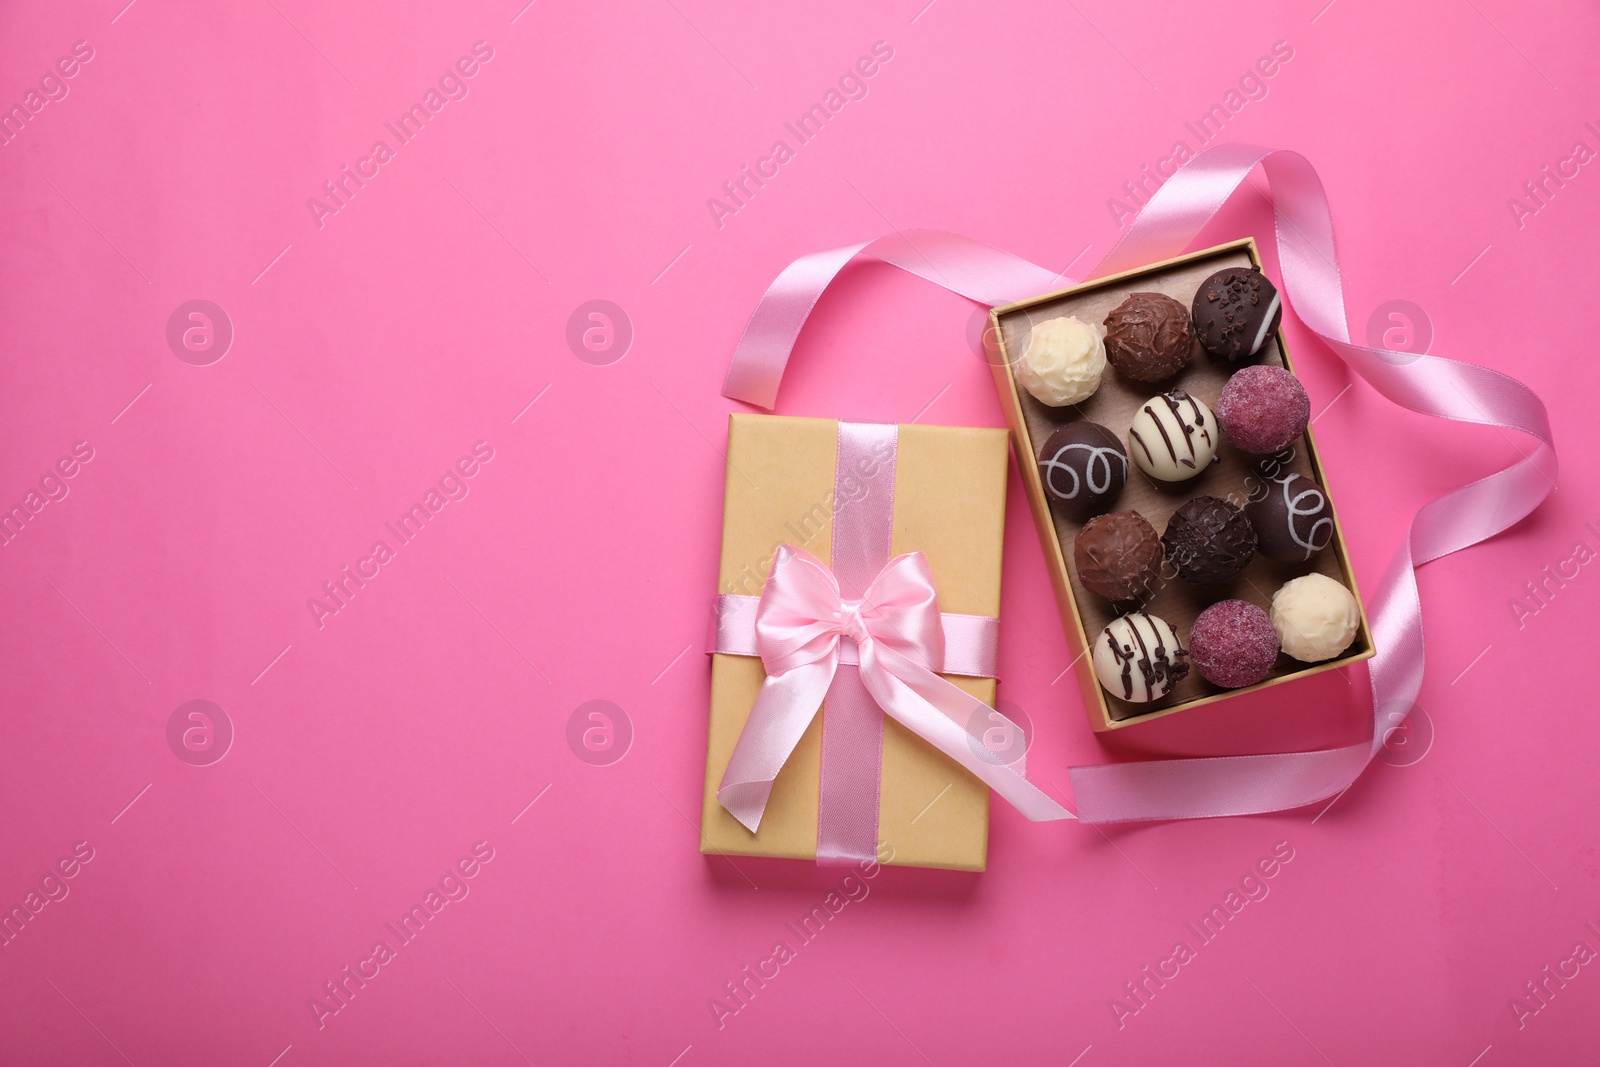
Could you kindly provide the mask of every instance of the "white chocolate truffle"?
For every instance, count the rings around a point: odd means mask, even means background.
[[[1116,619],[1104,629],[1096,640],[1093,651],[1093,665],[1098,680],[1109,694],[1131,702],[1144,703],[1159,699],[1168,693],[1188,674],[1187,650],[1183,648],[1173,627],[1163,619],[1139,611]]]
[[[1016,376],[1030,394],[1046,405],[1060,407],[1078,403],[1088,398],[1098,389],[1106,364],[1106,353],[1100,330],[1073,317],[1058,317],[1032,326],[1026,349],[1016,367]]]
[[[1154,479],[1166,482],[1185,481],[1203,472],[1215,459],[1218,438],[1216,418],[1206,404],[1181,390],[1174,390],[1152,398],[1143,405],[1133,418],[1128,433],[1128,453],[1141,470]]]
[[[1344,585],[1320,573],[1313,573],[1288,581],[1273,595],[1271,617],[1284,652],[1302,662],[1321,662],[1338,656],[1349,647],[1359,629],[1360,613],[1356,599]]]

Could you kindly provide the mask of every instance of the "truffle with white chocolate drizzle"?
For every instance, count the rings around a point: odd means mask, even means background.
[[[1214,432],[1215,418],[1207,405],[1182,390],[1174,390],[1148,400],[1133,418],[1128,432],[1129,444],[1128,452],[1138,467],[1151,477],[1164,482],[1179,482],[1195,477],[1216,459],[1217,436]]]
[[[1330,543],[1333,531],[1333,518],[1326,494],[1315,481],[1291,472],[1268,482],[1269,489],[1258,499],[1248,503],[1244,510],[1258,536],[1260,551],[1271,558],[1286,562],[1305,562]]]
[[[1159,699],[1171,691],[1189,672],[1188,651],[1183,648],[1173,627],[1163,619],[1139,611],[1116,619],[1101,632],[1094,645],[1093,666],[1098,680],[1108,693],[1134,703],[1145,703]]]
[[[1128,458],[1115,434],[1101,424],[1078,420],[1059,429],[1049,437],[1040,453],[1039,468],[1045,493],[1065,515],[1080,521],[1106,510],[1123,488],[1128,476]]]

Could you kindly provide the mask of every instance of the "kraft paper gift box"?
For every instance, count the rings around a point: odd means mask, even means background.
[[[900,425],[894,466],[892,556],[914,551],[924,553],[933,571],[941,612],[998,616],[1009,436],[1006,430]],[[738,414],[730,416],[724,512],[718,593],[759,596],[779,544],[795,544],[826,562],[830,555],[839,425],[836,420]],[[765,678],[760,658],[714,653],[701,840],[701,852],[814,860],[817,852],[822,714],[816,717],[777,778],[758,832],[747,831],[717,800],[717,788]],[[881,863],[980,871],[986,865],[989,788],[976,778],[886,715],[883,741],[878,836]],[[994,704],[994,679],[944,676],[983,703]],[[869,468],[855,482],[839,480],[846,492],[871,492],[877,473]]]
[[[1214,408],[1230,371],[1198,348],[1188,367],[1158,388],[1126,380],[1108,366],[1096,393],[1080,404],[1058,409],[1040,403],[1018,384],[1012,366],[1025,349],[1032,324],[1067,314],[1096,325],[1132,292],[1162,292],[1188,308],[1203,280],[1224,267],[1261,267],[1254,239],[1246,238],[997,308],[991,313],[991,336],[997,349],[991,363],[1001,402],[1015,437],[1023,482],[1038,529],[1091,726],[1096,731],[1116,730],[1369,659],[1375,651],[1363,606],[1356,639],[1340,657],[1311,665],[1282,654],[1264,682],[1231,691],[1211,685],[1193,669],[1169,696],[1150,704],[1132,704],[1104,691],[1084,650],[1116,614],[1111,604],[1082,587],[1071,561],[1074,539],[1082,524],[1064,517],[1048,504],[1037,462],[1038,453],[1054,428],[1082,418],[1103,424],[1121,439],[1138,408],[1156,392],[1180,387]],[[1184,642],[1198,613],[1215,600],[1240,597],[1270,610],[1271,595],[1287,580],[1315,571],[1341,582],[1361,602],[1330,486],[1309,426],[1289,456],[1275,457],[1274,474],[1298,473],[1313,480],[1326,491],[1335,527],[1330,545],[1304,563],[1281,563],[1258,554],[1239,579],[1223,590],[1202,590],[1174,578],[1162,581],[1143,609],[1172,623]],[[1218,462],[1200,476],[1172,486],[1159,486],[1133,468],[1113,510],[1137,510],[1160,532],[1183,501],[1206,493],[1241,505],[1267,486],[1253,460],[1226,443],[1218,451]],[[1269,337],[1257,362],[1293,370],[1280,328]]]

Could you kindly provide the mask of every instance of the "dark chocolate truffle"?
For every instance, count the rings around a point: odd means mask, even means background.
[[[1081,420],[1058,429],[1047,440],[1040,454],[1039,468],[1046,495],[1064,515],[1079,521],[1105,510],[1114,501],[1127,480],[1129,459],[1116,436],[1108,428],[1096,423]]]
[[[1148,383],[1161,382],[1174,376],[1191,361],[1196,342],[1194,328],[1188,312],[1179,302],[1163,294],[1138,292],[1132,294],[1104,319],[1106,334],[1104,340],[1108,360],[1120,374],[1133,380]]]
[[[1279,651],[1279,639],[1271,618],[1265,610],[1247,601],[1234,599],[1213,604],[1200,613],[1190,631],[1190,662],[1205,679],[1222,688],[1237,688],[1252,685],[1265,679],[1275,665]]]
[[[1136,511],[1111,512],[1091,519],[1076,536],[1074,547],[1074,561],[1081,583],[1090,591],[1111,601],[1134,601],[1147,593],[1158,576],[1162,559],[1162,544],[1151,524]]]
[[[1257,536],[1250,522],[1239,508],[1228,502],[1211,496],[1200,496],[1185,502],[1170,518],[1162,538],[1167,557],[1180,578],[1199,585],[1221,585],[1232,581],[1249,565],[1257,546]]]
[[[1326,494],[1317,483],[1299,474],[1289,473],[1268,481],[1263,496],[1246,504],[1245,511],[1257,534],[1259,551],[1272,559],[1287,562],[1303,562],[1328,545],[1332,537],[1334,521]]]
[[[1310,415],[1310,402],[1305,390],[1293,374],[1280,367],[1262,365],[1243,368],[1229,378],[1220,395],[1215,411],[1219,424],[1235,446],[1247,453],[1265,455],[1279,451],[1296,441],[1307,427]]]
[[[1214,357],[1233,363],[1245,362],[1261,353],[1268,336],[1278,327],[1281,319],[1281,300],[1273,284],[1263,276],[1257,268],[1228,267],[1210,276],[1200,285],[1193,302],[1193,322],[1200,344]]]

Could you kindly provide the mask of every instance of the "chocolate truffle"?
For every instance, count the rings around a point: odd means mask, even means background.
[[[1229,502],[1210,496],[1200,496],[1185,502],[1170,518],[1162,538],[1167,558],[1179,576],[1189,582],[1201,585],[1224,585],[1239,576],[1251,561],[1257,546],[1257,536],[1250,522],[1239,508]]]
[[[1048,438],[1040,455],[1039,468],[1046,495],[1064,515],[1079,521],[1106,510],[1124,487],[1129,472],[1128,458],[1116,436],[1107,428],[1097,423],[1082,421],[1070,424],[1056,431]]]
[[[1099,386],[1106,363],[1106,351],[1100,330],[1073,317],[1058,317],[1032,326],[1026,348],[1015,369],[1017,378],[1031,395],[1046,405],[1058,407],[1079,403],[1093,394]]]
[[[1148,383],[1164,381],[1181,371],[1191,360],[1196,343],[1194,329],[1188,311],[1177,301],[1163,294],[1140,292],[1131,294],[1103,320],[1106,331],[1104,341],[1107,358],[1120,374],[1133,380]]]
[[[1181,390],[1174,390],[1148,400],[1135,415],[1130,425],[1128,453],[1141,470],[1157,480],[1168,482],[1184,481],[1197,475],[1215,460],[1217,436],[1214,432],[1215,417],[1205,404]]]
[[[1181,646],[1174,628],[1163,619],[1139,611],[1116,619],[1101,632],[1093,647],[1093,663],[1097,678],[1108,693],[1131,702],[1143,703],[1159,699],[1168,693],[1188,674],[1187,651]]]
[[[1261,607],[1247,601],[1234,599],[1221,601],[1207,607],[1196,619],[1190,631],[1190,656],[1192,665],[1208,681],[1223,688],[1239,688],[1260,682],[1268,676],[1276,662],[1279,651],[1279,640],[1271,618]]]
[[[1100,515],[1090,520],[1077,535],[1074,545],[1074,561],[1081,583],[1090,591],[1111,601],[1134,601],[1147,593],[1158,576],[1162,559],[1161,541],[1150,523],[1135,510]]]
[[[1214,273],[1201,284],[1194,298],[1192,309],[1194,327],[1201,345],[1214,357],[1233,363],[1245,362],[1259,354],[1267,338],[1279,325],[1281,318],[1281,300],[1273,284],[1263,276],[1257,268],[1229,267]]]
[[[1266,493],[1259,499],[1247,503],[1245,511],[1257,533],[1259,550],[1268,557],[1284,562],[1304,562],[1329,544],[1333,533],[1333,517],[1326,494],[1317,483],[1299,474],[1289,473],[1266,482]]]
[[[1243,368],[1234,374],[1223,388],[1217,404],[1216,417],[1227,437],[1242,451],[1258,455],[1274,453],[1296,441],[1305,430],[1310,416],[1309,398],[1296,377],[1281,367],[1260,365]]]
[[[1359,606],[1353,594],[1341,583],[1321,573],[1313,573],[1292,580],[1278,589],[1272,600],[1271,618],[1284,652],[1302,662],[1320,662],[1336,657],[1349,647],[1359,628],[1360,617]]]

